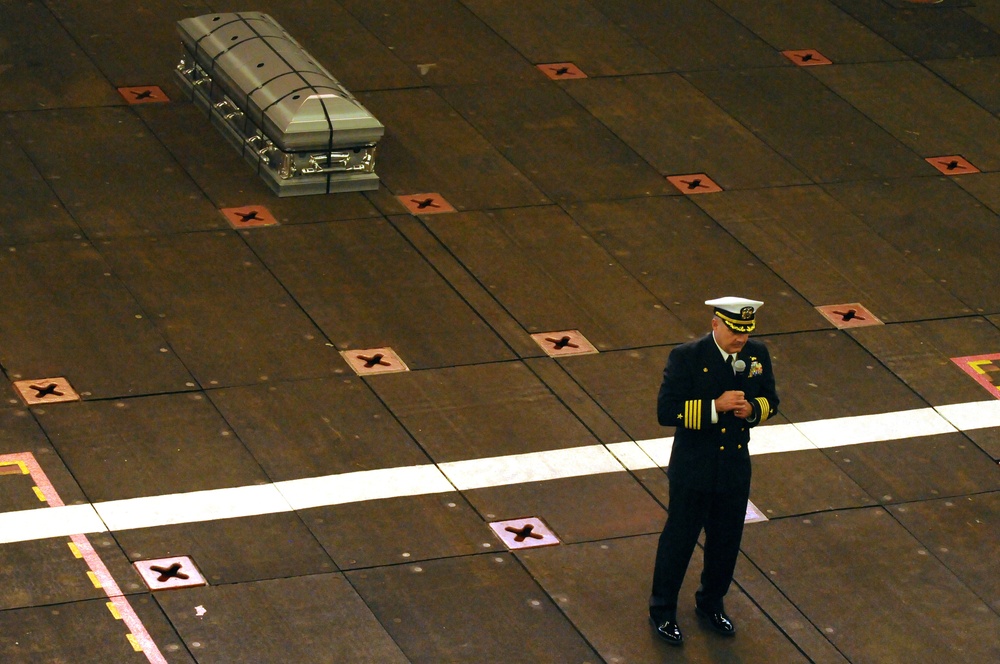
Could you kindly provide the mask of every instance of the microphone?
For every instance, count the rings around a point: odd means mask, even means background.
[[[733,364],[733,368],[736,374],[741,374],[745,371],[746,367],[745,361],[741,359],[737,359]]]

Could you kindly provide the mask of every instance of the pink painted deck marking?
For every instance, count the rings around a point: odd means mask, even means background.
[[[990,354],[952,358],[953,362],[991,394],[1000,400],[1000,353]],[[995,379],[991,379],[991,374],[995,374]]]
[[[167,664],[167,661],[159,650],[148,631],[122,592],[111,574],[85,535],[78,534],[70,536],[84,560],[97,579],[106,595],[113,604],[147,659],[153,664]],[[27,469],[32,479],[45,498],[46,502],[53,507],[63,507],[64,503],[32,454],[27,452],[14,454],[0,455],[0,462],[22,463]]]

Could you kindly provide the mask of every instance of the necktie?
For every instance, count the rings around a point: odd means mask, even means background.
[[[734,374],[735,375],[734,361],[736,356],[734,355],[729,355],[728,358],[728,364],[731,370]]]

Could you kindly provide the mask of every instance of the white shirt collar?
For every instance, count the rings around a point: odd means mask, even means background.
[[[713,341],[722,356],[723,360],[728,363],[730,355],[737,356],[737,353],[729,353],[722,349],[715,338],[714,331],[711,333]]]

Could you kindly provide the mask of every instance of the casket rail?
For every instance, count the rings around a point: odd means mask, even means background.
[[[279,197],[378,189],[378,177],[375,172],[376,143],[384,135],[384,126],[270,16],[259,12],[216,13],[180,20],[177,25],[185,53],[175,70],[182,84],[195,103],[208,112],[214,124]]]

